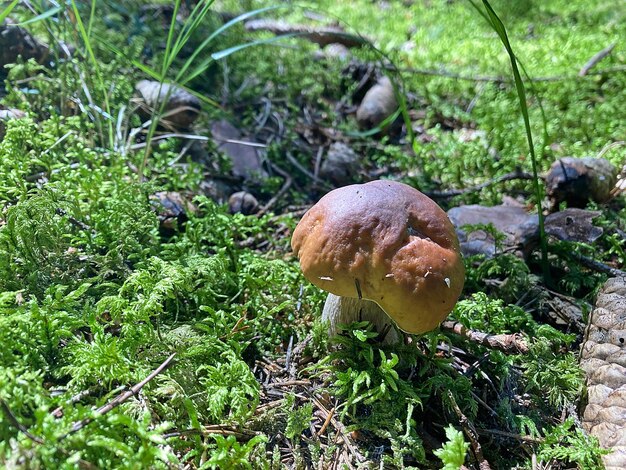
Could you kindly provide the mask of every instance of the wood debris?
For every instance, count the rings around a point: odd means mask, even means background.
[[[371,41],[361,36],[348,33],[342,28],[337,26],[332,26],[314,27],[309,25],[297,24],[291,24],[283,21],[268,19],[249,20],[245,24],[246,30],[254,32],[257,31],[267,31],[279,36],[282,35],[296,35],[299,37],[304,38],[323,47],[332,44],[340,44],[348,48],[359,47]]]

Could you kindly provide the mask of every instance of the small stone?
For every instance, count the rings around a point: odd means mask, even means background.
[[[320,176],[337,186],[342,186],[353,182],[360,169],[360,163],[357,155],[349,146],[341,142],[335,142],[330,147],[320,169]]]
[[[398,106],[393,85],[391,81],[386,75],[378,80],[376,84],[369,89],[363,98],[356,112],[356,118],[358,123],[361,128],[370,130],[380,126],[383,122],[397,111]]]
[[[245,215],[250,215],[258,211],[259,204],[256,198],[251,194],[245,191],[240,191],[232,194],[229,198],[228,203],[230,214],[241,213]]]
[[[245,180],[261,180],[267,178],[267,172],[263,169],[261,159],[258,153],[258,147],[254,145],[256,142],[251,142],[244,139],[239,130],[226,120],[222,120],[211,124],[211,134],[219,150],[229,157],[232,163],[232,174],[236,177]]]
[[[171,127],[175,129],[188,129],[197,118],[201,109],[201,103],[198,98],[180,87],[173,85],[156,81],[143,80],[138,82],[135,88],[139,96],[135,101],[139,104],[139,112],[143,119],[150,119],[155,111],[158,111],[163,101],[168,99],[164,106],[160,121],[165,127]]]

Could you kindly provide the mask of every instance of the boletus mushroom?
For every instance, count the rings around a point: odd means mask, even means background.
[[[379,180],[335,189],[324,196],[304,216],[295,229],[291,242],[292,249],[299,259],[304,276],[314,284],[329,293],[324,308],[322,318],[330,322],[330,335],[336,334],[337,326],[359,320],[370,320],[380,332],[387,328],[391,318],[400,329],[408,333],[419,334],[435,329],[452,310],[461,293],[464,282],[464,267],[456,233],[446,214],[434,201],[410,186],[392,181]],[[394,343],[399,338],[393,327],[385,340]]]

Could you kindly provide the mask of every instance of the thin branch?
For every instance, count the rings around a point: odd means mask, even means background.
[[[199,434],[206,436],[213,434],[217,434],[225,436],[234,436],[240,439],[244,439],[249,440],[260,433],[247,429],[240,429],[227,425],[209,425],[196,429],[194,428],[171,432],[163,435],[163,439],[167,439],[189,435]]]
[[[528,345],[520,334],[502,334],[494,335],[466,328],[460,322],[452,321],[446,321],[441,324],[441,330],[450,332],[464,337],[470,341],[484,346],[490,348],[498,350],[507,354],[526,354],[529,350]]]
[[[1,397],[0,399],[0,407],[4,413],[8,421],[16,428],[25,435],[31,440],[39,444],[44,444],[44,441],[40,438],[30,433],[26,426],[20,423],[7,404]]]
[[[83,399],[91,394],[91,390],[87,389],[82,391],[75,395],[65,402],[65,405],[69,405],[77,403]],[[63,404],[50,413],[56,418],[61,418],[63,415]]]
[[[508,432],[495,429],[480,429],[476,429],[479,434],[488,435],[495,435],[499,436],[518,440],[524,442],[535,444],[543,443],[545,440],[540,437],[535,437],[522,435]]]
[[[288,190],[292,186],[293,180],[289,174],[281,169],[276,165],[272,163],[271,168],[285,178],[285,182],[279,191],[263,206],[259,210],[256,215],[260,217],[262,215],[266,213]]]
[[[128,390],[120,394],[115,398],[106,404],[94,411],[94,416],[75,422],[69,431],[58,438],[59,442],[70,435],[75,433],[93,421],[98,417],[103,415],[109,412],[125,402],[132,397],[137,395],[146,384],[167,368],[177,353],[172,353],[163,363],[143,380],[132,387]]]
[[[409,68],[404,67],[399,68],[390,64],[385,66],[387,70],[413,74],[442,77],[457,80],[480,82],[485,82],[499,84],[512,84],[513,80],[507,77],[495,76],[470,75],[451,72],[444,70]],[[531,82],[556,82],[581,80],[591,76],[618,73],[626,71],[626,65],[620,65],[596,71],[590,71],[585,76],[573,75],[563,75],[536,77],[531,78]]]
[[[570,251],[570,255],[584,266],[589,269],[598,272],[614,277],[621,277],[626,276],[626,271],[621,270],[610,266],[606,264],[596,260],[580,254],[574,251]]]
[[[90,232],[92,234],[96,234],[95,230],[83,222],[68,214],[65,210],[60,208],[56,208],[55,212],[60,216],[66,216],[69,222],[76,227],[86,232]]]
[[[451,402],[460,424],[469,440],[480,470],[491,470],[491,466],[484,456],[482,451],[482,447],[478,439],[478,434],[473,424],[462,411],[456,402],[452,393],[448,391],[448,396]]]
[[[331,411],[326,408],[317,397],[311,395],[311,400],[316,407],[320,410],[326,419],[330,414],[330,422],[337,431],[350,454],[355,458],[357,462],[362,463],[367,460],[359,451],[348,434],[343,424],[335,419],[332,414]]]
[[[580,70],[578,76],[582,77],[588,74],[591,69],[610,54],[615,47],[617,43],[613,43],[600,51],[592,57],[589,60]]]

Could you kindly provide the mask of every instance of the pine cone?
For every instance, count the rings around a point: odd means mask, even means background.
[[[590,317],[581,351],[581,368],[587,373],[587,398],[588,402],[583,415],[583,427],[591,434],[597,437],[601,446],[613,451],[602,458],[607,470],[622,470],[626,468],[626,277],[608,279],[598,295],[595,307]]]

